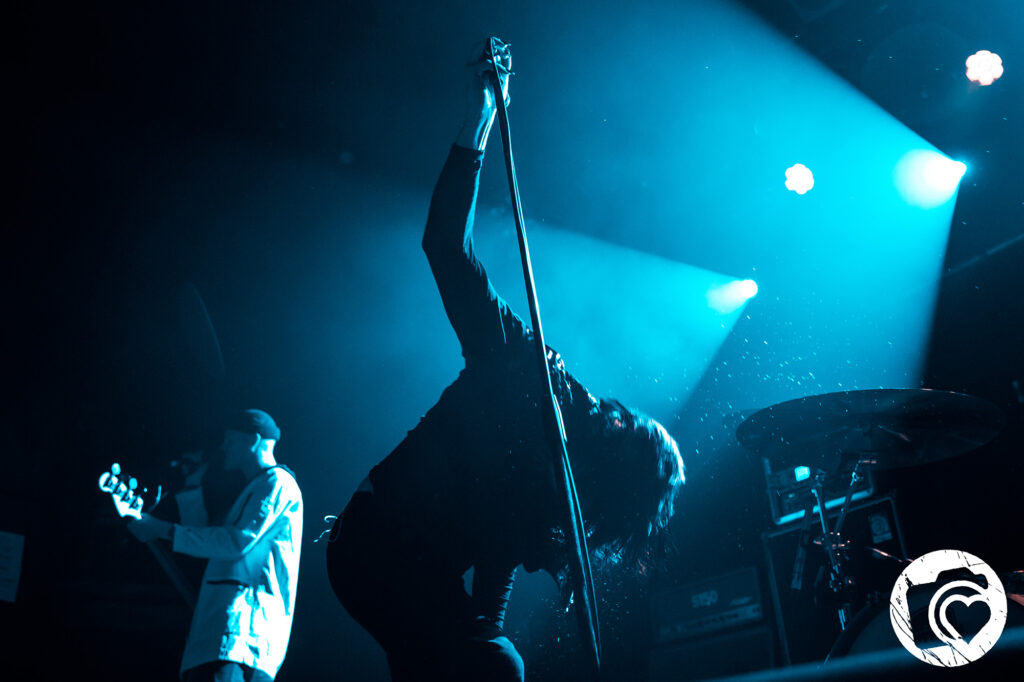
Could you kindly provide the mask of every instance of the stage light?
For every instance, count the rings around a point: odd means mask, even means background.
[[[1002,75],[1004,70],[1000,56],[987,50],[980,50],[966,59],[966,75],[968,79],[981,85],[986,86],[991,84]]]
[[[910,204],[924,208],[931,208],[943,204],[955,195],[960,181],[967,169],[966,164],[951,159],[934,150],[913,150],[902,157],[895,168],[894,179],[900,195]]]
[[[749,279],[745,280],[737,280],[711,288],[707,293],[708,306],[720,313],[727,314],[735,311],[758,293],[758,287],[755,281]]]
[[[787,169],[785,173],[786,179],[785,184],[786,188],[801,195],[813,188],[814,184],[813,174],[808,167],[798,163]]]

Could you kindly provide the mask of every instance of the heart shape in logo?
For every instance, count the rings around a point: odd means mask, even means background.
[[[968,607],[972,604],[979,602],[987,603],[986,593],[974,582],[963,580],[957,580],[942,586],[930,599],[928,609],[929,624],[936,637],[945,644],[953,646],[966,641],[962,635],[950,622],[948,616],[948,609],[956,602]],[[955,593],[947,597],[948,593],[958,589],[971,591],[975,595],[969,596]],[[951,638],[947,633],[951,633],[956,636]]]
[[[951,596],[942,603],[940,608],[939,619],[943,627],[958,638],[970,644],[974,637],[981,631],[991,618],[991,611],[984,594],[979,594],[969,597],[957,594]],[[948,613],[954,606],[958,607],[958,612],[966,613],[975,605],[979,605],[981,610],[986,614],[981,626],[973,633],[968,636],[956,629],[950,622]],[[976,607],[975,612],[979,611]]]

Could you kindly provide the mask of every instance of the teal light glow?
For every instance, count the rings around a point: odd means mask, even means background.
[[[709,272],[754,277],[763,293],[748,301],[688,406],[713,425],[715,415],[735,409],[753,409],[804,395],[865,388],[919,386],[955,198],[960,167],[913,130],[761,20],[731,2],[698,1],[634,6],[626,24],[611,6],[587,14],[572,28],[574,40],[596,33],[607,35],[606,60],[555,46],[543,58],[602,71],[600,85],[562,81],[545,92],[549,109],[579,123],[570,136],[547,130],[541,117],[521,117],[537,147],[517,157],[533,166],[521,189],[534,215],[609,243],[627,244]],[[911,203],[912,190],[893,181],[896,166],[912,150],[942,161],[923,169],[916,179],[943,198]],[[783,188],[784,171],[798,162],[813,172],[814,189],[800,196]],[[619,287],[636,273],[597,266],[588,276],[596,286]],[[574,178],[587,192],[571,201],[564,194],[564,178]],[[703,297],[706,312],[721,316]],[[501,182],[500,166],[489,177]]]
[[[922,208],[933,208],[944,204],[955,196],[960,181],[967,169],[966,164],[950,159],[937,151],[925,149],[915,149],[904,154],[898,162],[894,172],[894,180],[898,191],[907,203]]]
[[[781,526],[796,520],[802,519],[806,514],[805,510],[800,510],[781,517],[776,523]],[[856,502],[869,497],[873,494],[873,490],[863,490],[856,492],[850,496],[850,502]],[[845,500],[845,496],[834,498],[826,501],[825,508],[829,510],[841,507]],[[816,504],[811,508],[811,514],[817,514],[820,506]]]
[[[799,466],[794,469],[794,473],[795,481],[798,482],[806,480],[810,477],[810,471],[809,467],[803,466]]]
[[[563,354],[569,368],[596,395],[609,395],[663,419],[669,419],[696,386],[758,287],[752,280],[740,280],[697,267],[534,222],[527,227],[546,343]],[[502,216],[478,215],[476,234],[477,254],[498,291],[525,320],[529,318],[515,234]],[[709,305],[708,293],[721,290],[729,305],[719,310]]]
[[[726,284],[712,287],[707,293],[707,301],[710,308],[724,314],[732,313],[756,295],[758,291],[758,286],[754,280],[747,279],[745,280],[735,280]]]

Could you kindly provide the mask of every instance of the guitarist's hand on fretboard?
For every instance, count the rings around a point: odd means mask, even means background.
[[[143,494],[149,491],[145,488],[140,488],[135,478],[123,475],[119,464],[114,463],[109,470],[101,475],[98,481],[98,487],[102,492],[109,494],[119,516],[124,519],[132,519],[128,524],[129,531],[149,548],[160,565],[167,574],[190,609],[195,607],[195,590],[182,574],[180,569],[174,562],[167,548],[155,542],[159,539],[172,540],[174,525],[156,518],[142,511],[146,503]],[[156,505],[162,497],[162,487],[158,486],[155,492]]]

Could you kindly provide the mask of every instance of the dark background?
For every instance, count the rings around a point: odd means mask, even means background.
[[[384,658],[335,602],[326,585],[317,537],[321,515],[337,512],[367,469],[393,446],[459,369],[455,346],[436,332],[443,320],[431,290],[406,292],[392,273],[396,263],[414,263],[426,197],[461,115],[461,83],[453,75],[471,43],[493,31],[510,39],[525,73],[551,71],[536,92],[524,80],[522,100],[542,103],[516,129],[525,147],[521,171],[531,216],[562,224],[594,201],[594,189],[566,170],[565,158],[580,144],[573,124],[588,110],[545,110],[543,90],[557,91],[565,36],[579,14],[620,11],[587,3],[456,3],[440,6],[343,2],[294,6],[258,1],[235,7],[203,3],[18,4],[9,10],[8,139],[14,150],[4,268],[7,469],[2,485],[3,529],[27,535],[18,601],[0,609],[22,663],[52,670],[147,670],[147,679],[174,678],[188,617],[149,556],[110,519],[109,504],[93,488],[96,475],[117,460],[151,481],[169,475],[167,461],[209,440],[216,409],[225,404],[259,405],[274,414],[285,432],[280,457],[299,472],[307,509],[303,571],[292,647],[280,679],[381,678]],[[1008,425],[992,443],[967,456],[880,477],[880,488],[895,489],[910,556],[949,546],[975,553],[999,570],[1024,568],[1020,540],[1024,399],[1012,383],[1024,381],[1024,334],[1022,214],[1020,40],[1024,20],[1017,2],[749,2],[748,7],[940,149],[956,148],[975,160],[957,201],[923,380],[925,386],[974,394],[1004,409]],[[673,585],[753,564],[764,572],[760,534],[769,528],[759,461],[738,449],[724,425],[685,453],[691,479],[673,531],[681,552],[658,579]],[[644,679],[649,636],[644,587],[611,575],[603,589],[610,679]],[[551,614],[548,593],[536,586],[513,607],[516,639],[534,679],[565,679],[571,666],[570,626]],[[974,50],[989,46],[1002,54],[1007,71],[980,103],[962,104],[949,69],[909,86],[908,79],[948,33]],[[223,349],[227,376],[220,380],[180,305],[186,281],[202,292]],[[730,412],[714,402],[713,367],[681,413]],[[423,333],[450,345],[443,361],[416,354]],[[494,171],[485,179],[481,203],[502,203],[502,177]],[[657,254],[646,236],[621,229],[610,240]],[[423,318],[389,313],[389,304],[410,298],[425,305]],[[639,99],[635,127],[645,129],[655,117]],[[876,64],[883,56],[907,70],[883,74]],[[572,50],[599,50],[602,35]],[[627,200],[604,191],[609,204]]]

